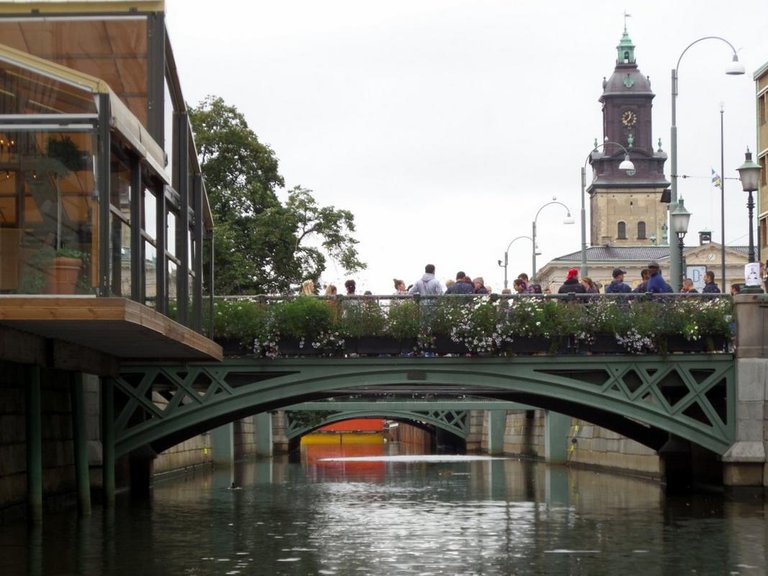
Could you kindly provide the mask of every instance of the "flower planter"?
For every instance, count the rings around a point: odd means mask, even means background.
[[[725,336],[721,335],[714,335],[712,336],[705,336],[704,339],[706,346],[706,350],[709,352],[728,352],[728,340]]]
[[[215,340],[222,348],[224,356],[240,356],[252,353],[252,349],[242,343],[240,339],[234,338],[216,338]]]
[[[437,335],[434,339],[434,343],[432,351],[438,354],[444,355],[445,354],[452,354],[465,355],[469,353],[469,350],[463,342],[454,342],[450,336],[442,335]]]
[[[368,356],[391,355],[397,355],[412,352],[415,344],[415,339],[405,340],[399,340],[390,336],[366,336],[357,338],[345,338],[345,352]]]
[[[320,354],[321,350],[313,347],[311,340],[307,339],[303,340],[303,346],[300,346],[300,340],[297,338],[282,338],[278,340],[277,348],[279,356],[316,356]]]
[[[554,338],[550,338],[543,336],[517,336],[510,342],[505,342],[502,347],[503,351],[517,355],[554,354],[563,354],[567,353],[567,344],[565,340],[558,337]]]
[[[667,352],[670,353],[680,352],[684,353],[707,352],[707,342],[705,338],[702,338],[698,340],[688,340],[684,337],[679,335],[671,335],[667,337],[666,346]]]
[[[589,346],[589,351],[595,354],[622,354],[626,353],[625,349],[618,343],[614,334],[612,333],[599,333],[594,335],[594,340]]]

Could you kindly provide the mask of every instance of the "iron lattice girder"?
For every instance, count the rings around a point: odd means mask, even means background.
[[[328,414],[321,419],[308,425],[302,420],[297,420],[294,416],[295,410],[286,410],[286,436],[289,440],[299,437],[325,425],[349,419],[382,417],[396,420],[422,422],[430,424],[454,434],[465,440],[469,434],[468,410],[429,410],[419,411],[393,407],[384,412],[379,408],[371,406],[372,409],[345,410]]]
[[[150,446],[159,451],[202,431],[251,414],[279,408],[307,400],[356,393],[425,393],[479,396],[521,402],[588,419],[594,423],[623,432],[622,421],[628,430],[653,429],[671,433],[722,455],[733,442],[735,428],[734,363],[731,355],[686,354],[665,356],[620,356],[481,358],[355,358],[229,359],[217,364],[209,363],[124,366],[119,377],[114,379],[116,402],[116,451],[119,456]],[[639,431],[636,440],[644,441]]]

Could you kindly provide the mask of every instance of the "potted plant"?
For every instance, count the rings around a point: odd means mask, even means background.
[[[420,306],[416,301],[410,300],[391,301],[387,313],[386,333],[397,343],[400,353],[410,353],[415,351],[417,341],[421,328],[422,319]]]
[[[574,332],[576,341],[587,348],[591,353],[622,353],[623,350],[617,339],[617,335],[626,334],[632,326],[632,320],[630,316],[630,308],[627,301],[614,298],[601,297],[591,300],[583,305],[581,321],[575,328]]]
[[[56,250],[51,260],[47,278],[46,279],[46,292],[53,294],[76,294],[78,286],[82,287],[84,278],[83,273],[88,260],[88,254],[77,249],[65,248],[61,248]]]
[[[369,296],[344,298],[341,303],[341,315],[340,319],[341,329],[345,339],[345,348],[349,353],[366,354],[392,353],[392,339],[386,335],[387,320],[385,311],[375,297]]]
[[[323,300],[310,296],[300,296],[294,299],[285,300],[273,305],[272,310],[271,326],[277,339],[277,348],[280,354],[297,355],[320,354],[328,341],[339,342],[333,338],[329,340],[328,334],[333,333],[332,316],[332,310]]]
[[[242,355],[253,351],[255,341],[259,339],[260,347],[276,346],[274,340],[268,337],[270,326],[267,304],[253,299],[219,299],[214,300],[213,307],[213,339],[222,345],[225,355]]]
[[[488,296],[481,296],[476,298],[461,309],[459,320],[452,330],[452,340],[463,342],[470,352],[478,354],[489,354],[498,350],[503,342],[507,324],[505,315],[499,299]]]
[[[57,160],[66,168],[71,171],[79,171],[85,169],[87,155],[77,147],[76,143],[67,135],[62,137],[52,137],[47,142],[47,156]]]
[[[457,295],[440,298],[436,301],[426,301],[421,304],[422,327],[419,334],[419,345],[423,350],[440,354],[467,354],[469,350],[461,338],[460,333],[453,330],[460,325],[465,315],[465,311],[474,303],[477,297],[473,295]]]

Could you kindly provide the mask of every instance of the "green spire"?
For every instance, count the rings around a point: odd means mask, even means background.
[[[634,46],[628,34],[626,26],[626,17],[625,20],[625,24],[623,34],[619,44],[617,47],[618,54],[617,55],[617,64],[635,64]]]

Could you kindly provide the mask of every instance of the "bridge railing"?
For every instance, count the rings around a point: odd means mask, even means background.
[[[212,310],[213,337],[224,346],[226,355],[250,355],[271,357],[317,355],[353,357],[363,355],[404,355],[411,356],[458,355],[583,354],[587,353],[656,354],[687,352],[726,353],[730,351],[735,329],[732,298],[725,295],[641,294],[603,295],[570,294],[566,295],[454,295],[432,296],[371,295],[357,296],[253,296],[217,297]]]

